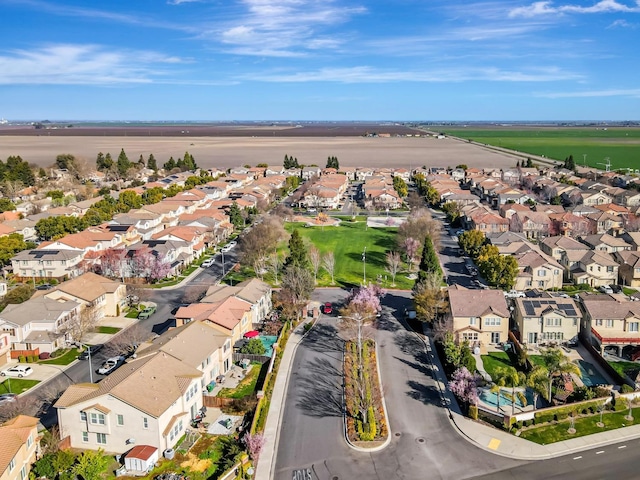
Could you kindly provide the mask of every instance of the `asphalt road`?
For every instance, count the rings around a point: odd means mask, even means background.
[[[383,297],[384,310],[376,329],[370,332],[378,340],[380,367],[392,434],[391,445],[378,453],[360,453],[349,448],[344,441],[342,410],[342,341],[340,337],[340,324],[335,316],[323,316],[299,346],[295,356],[285,402],[285,415],[282,423],[276,457],[275,479],[295,478],[296,472],[310,470],[317,480],[352,479],[463,479],[516,467],[524,463],[489,454],[465,441],[452,428],[447,417],[447,410],[440,406],[440,397],[435,383],[431,377],[430,365],[422,341],[398,320],[409,299],[409,294],[394,292]],[[347,292],[327,291],[316,291],[315,300],[337,302]]]

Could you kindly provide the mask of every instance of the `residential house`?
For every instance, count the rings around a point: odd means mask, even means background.
[[[85,383],[70,385],[55,404],[61,437],[74,449],[93,450],[102,449],[111,453],[122,454],[136,444],[150,445],[161,451],[174,447],[183,436],[190,421],[202,406],[202,371],[164,351],[156,351],[129,361],[97,384]]]
[[[640,232],[625,232],[620,238],[624,239],[632,248],[632,250],[639,251],[640,251]]]
[[[544,290],[561,288],[563,283],[563,268],[554,258],[543,253],[539,250],[533,249],[514,255],[518,263],[519,271],[516,277],[515,288],[518,290],[537,289]]]
[[[184,259],[185,265],[188,265],[201,256],[204,252],[206,247],[205,242],[205,237],[207,231],[198,227],[188,226],[175,226],[166,229],[153,235],[152,240],[166,240],[186,243],[187,247],[182,253],[187,255]]]
[[[231,338],[232,345],[242,338],[245,333],[253,329],[251,318],[251,314],[252,304],[248,301],[239,298],[234,296],[230,296],[223,300],[215,303],[198,303],[179,308],[175,315],[177,327],[195,321],[204,321]]]
[[[623,220],[620,216],[611,215],[610,213],[598,211],[597,213],[592,213],[585,216],[591,223],[591,231],[597,234],[609,233],[613,235],[619,235],[623,233]]]
[[[500,205],[499,210],[500,216],[507,219],[511,219],[514,214],[518,212],[529,212],[532,210],[527,206],[516,203],[506,203]]]
[[[601,251],[609,253],[613,253],[632,249],[632,245],[629,244],[620,237],[614,237],[606,233],[604,234],[598,234],[585,236],[580,238],[581,241],[593,250]]]
[[[35,294],[56,300],[63,299],[69,299],[74,301],[86,308],[96,308],[97,319],[106,316],[113,317],[118,316],[123,312],[126,305],[126,285],[120,282],[109,280],[109,279],[91,272],[87,272],[75,278],[61,283],[47,291],[40,291]]]
[[[62,249],[58,250],[42,249],[34,249],[20,252],[11,259],[14,274],[18,280],[27,279],[31,280],[44,279],[55,279],[59,281],[69,278],[73,278],[81,273],[80,265],[84,258],[84,251],[77,249]]]
[[[559,344],[578,335],[582,316],[580,309],[576,305],[574,299],[554,296],[546,293],[539,297],[529,298],[517,298],[515,302],[514,317],[520,340],[528,345]]]
[[[252,324],[256,325],[263,321],[272,309],[272,290],[270,285],[258,279],[254,278],[242,282],[234,286],[218,285],[210,286],[200,303],[217,303],[231,296],[234,296],[251,304],[250,317]]]
[[[585,191],[580,194],[583,205],[593,206],[613,203],[612,202],[612,197],[603,192],[591,191]]]
[[[585,312],[582,330],[590,337],[591,342],[602,354],[607,350],[619,357],[635,352],[640,344],[640,302],[631,301],[620,295],[591,295],[583,297],[583,307]]]
[[[493,212],[487,212],[477,211],[469,216],[470,220],[469,225],[470,228],[482,231],[485,235],[505,232],[509,230],[509,220]]]
[[[577,250],[581,252],[581,256],[584,255],[586,249],[584,244],[570,237],[561,235],[559,236],[553,236],[545,238],[539,245],[541,250],[546,254],[552,257],[559,262],[562,260],[562,253],[571,250]]]
[[[38,296],[19,304],[9,304],[0,314],[0,329],[10,333],[11,337],[12,350],[27,350],[39,353],[52,352],[66,345],[67,342],[74,340],[72,331],[80,313],[80,303],[64,298],[54,299]]]
[[[25,415],[19,415],[0,425],[0,480],[24,480],[28,479],[32,464],[36,461],[39,453],[39,444],[38,429],[39,419],[37,418]]]
[[[510,230],[515,232],[524,233],[529,239],[540,239],[548,236],[551,228],[551,221],[548,215],[544,213],[531,211],[529,212],[517,212],[510,218]]]
[[[153,234],[157,233],[163,229],[162,220],[162,216],[153,212],[141,210],[133,210],[127,213],[119,214],[114,216],[112,220],[108,222],[111,225],[133,226],[142,239],[143,240],[147,240],[151,238]]]
[[[552,223],[551,226],[551,232],[557,235],[572,236],[587,235],[591,233],[592,224],[589,220],[583,217],[575,215],[570,212],[564,212],[562,213],[552,213],[548,215]]]
[[[636,250],[634,251],[624,250],[626,251],[620,251],[613,254],[614,258],[619,265],[618,276],[621,284],[624,285],[634,287],[640,287],[640,252]]]
[[[606,285],[616,284],[618,279],[618,265],[609,253],[601,251],[588,251],[581,259],[570,268],[569,275],[575,284],[587,284],[593,287],[598,287]]]
[[[15,219],[11,220],[6,220],[2,223],[6,226],[12,228],[15,233],[21,233],[25,241],[32,241],[37,240],[38,237],[35,228],[36,222],[28,219]]]
[[[482,349],[488,345],[507,341],[510,315],[503,292],[498,290],[483,290],[469,289],[456,285],[448,288],[449,299],[454,336],[457,342],[468,341],[472,347],[478,346]]]
[[[11,357],[11,335],[9,331],[0,330],[0,367],[4,366],[10,361]]]

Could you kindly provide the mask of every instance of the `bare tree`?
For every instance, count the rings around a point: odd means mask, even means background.
[[[7,198],[12,199],[16,197],[18,192],[24,188],[24,186],[22,182],[18,180],[4,180],[0,186],[0,189]]]
[[[262,280],[265,272],[267,271],[267,265],[268,257],[263,255],[259,256],[256,256],[253,262],[253,268],[256,275]]]
[[[313,245],[312,245],[309,250],[308,256],[313,269],[314,277],[314,284],[317,284],[317,275],[322,262],[322,258],[319,250]]]
[[[398,252],[392,251],[394,252],[388,252],[386,256],[386,264],[387,262],[386,270],[391,274],[392,278],[392,286],[395,287],[395,277],[400,268],[401,262],[401,257]]]
[[[105,348],[109,355],[126,355],[135,351],[139,345],[149,340],[149,333],[144,330],[139,324],[135,324],[115,336],[110,342],[106,344]]]
[[[101,310],[95,305],[88,305],[81,308],[80,312],[74,315],[72,319],[68,322],[64,328],[65,333],[68,333],[75,342],[83,342],[84,336],[95,328],[98,322],[103,317]]]
[[[274,251],[270,256],[268,260],[268,264],[274,276],[274,282],[277,286],[279,284],[278,275],[283,263],[281,258],[277,251]]]
[[[331,285],[335,284],[334,278],[335,264],[335,258],[334,253],[331,251],[322,256],[322,264],[324,269],[330,274],[331,278]]]

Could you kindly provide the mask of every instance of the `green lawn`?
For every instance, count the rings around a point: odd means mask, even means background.
[[[125,315],[126,318],[138,318],[139,312],[137,309],[133,308],[131,308]]]
[[[543,357],[542,355],[529,355],[528,357],[533,366],[534,367],[539,365],[540,366],[544,366]]]
[[[120,331],[122,329],[118,327],[104,326],[99,326],[96,330],[97,333],[106,334],[114,334]]]
[[[21,378],[7,378],[0,384],[0,394],[8,393],[12,393],[19,394],[24,392],[28,390],[39,383],[41,382],[37,380],[32,380]]]
[[[623,168],[640,169],[640,157],[637,153],[640,142],[640,128],[613,128],[601,129],[580,127],[580,128],[547,127],[533,128],[506,128],[496,127],[484,129],[461,129],[457,128],[445,129],[447,134],[475,141],[486,144],[538,155],[543,155],[548,158],[562,161],[571,154],[577,165],[583,165],[586,156],[586,164],[600,168],[604,170],[604,166],[598,163],[605,163],[604,159],[609,157],[612,170]]]
[[[502,367],[512,367],[513,365],[510,360],[508,354],[505,352],[493,352],[481,356],[483,363],[485,371],[493,378],[495,378],[495,373],[497,368]]]
[[[633,408],[633,414],[634,420],[630,421],[624,418],[628,414],[628,409],[618,412],[605,412],[602,417],[604,427],[600,427],[596,425],[600,419],[600,415],[596,414],[586,417],[576,418],[574,427],[576,430],[576,434],[570,434],[566,431],[570,428],[570,421],[568,420],[555,424],[531,428],[521,432],[520,437],[536,443],[545,445],[565,440],[632,425],[640,423],[640,408]]]
[[[640,363],[620,361],[609,361],[608,363],[624,378],[625,375],[629,375],[630,378],[634,379],[640,369]]]
[[[219,397],[228,398],[243,398],[253,393],[256,387],[257,382],[260,375],[262,364],[253,361],[253,366],[244,379],[239,384],[236,388],[232,389],[228,388],[223,388],[218,394]]]
[[[63,354],[54,358],[51,358],[47,360],[40,361],[39,363],[43,364],[60,365],[67,365],[73,362],[77,357],[80,351],[76,348],[71,348]]]
[[[333,251],[335,259],[335,285],[351,287],[362,284],[364,271],[366,267],[366,280],[375,282],[380,274],[383,280],[383,285],[386,289],[391,287],[391,278],[385,270],[386,264],[385,256],[388,251],[397,250],[396,240],[397,228],[367,228],[365,222],[355,222],[343,221],[340,226],[311,227],[306,229],[302,223],[290,223],[285,226],[289,232],[297,228],[301,236],[317,247],[322,254]],[[395,278],[396,288],[409,289],[413,287],[414,281],[406,278],[406,272],[400,272]],[[319,269],[318,286],[331,286],[331,278],[323,269]],[[366,262],[363,264],[362,255],[366,246]]]

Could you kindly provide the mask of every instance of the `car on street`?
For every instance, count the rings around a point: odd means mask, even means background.
[[[147,307],[139,313],[138,318],[139,319],[146,319],[148,318],[156,312],[156,307],[154,306],[151,306]]]
[[[207,268],[212,266],[215,262],[213,258],[209,258],[209,259],[204,260],[201,265],[202,268]]]
[[[39,285],[38,285],[34,288],[37,290],[49,290],[53,287],[51,284],[47,283]]]
[[[98,352],[103,348],[103,344],[97,344],[95,345],[91,345],[78,355],[78,359],[81,360],[85,360],[89,359],[89,354],[92,356],[96,354]]]
[[[0,397],[0,406],[8,404],[16,401],[17,397],[17,395],[12,393],[7,393],[5,394],[1,394]]]
[[[237,244],[237,242],[235,241],[231,241],[220,250],[225,253],[226,253],[233,249]]]
[[[107,375],[116,369],[124,363],[125,357],[123,356],[113,357],[109,358],[98,368],[97,373],[104,375]]]
[[[322,309],[322,313],[328,315],[332,314],[333,310],[333,308],[331,302],[327,302],[323,305]]]
[[[16,377],[20,378],[25,377],[31,375],[33,371],[32,367],[25,365],[15,365],[0,372],[0,375],[4,377]]]

